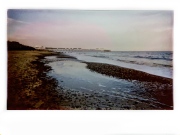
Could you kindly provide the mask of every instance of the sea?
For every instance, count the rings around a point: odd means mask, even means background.
[[[172,78],[173,76],[173,52],[171,51],[113,51],[109,52],[97,51],[64,51],[64,53],[75,57],[80,60],[90,62],[106,63],[119,66],[133,69],[149,73],[151,74],[169,78]]]

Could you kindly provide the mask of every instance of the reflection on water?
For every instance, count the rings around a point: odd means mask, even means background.
[[[77,61],[60,61],[56,62],[53,62],[49,64],[52,68],[53,66],[53,70],[50,74],[57,78],[60,83],[64,88],[73,89],[78,91],[80,90],[89,92],[90,91],[97,91],[101,92],[102,91],[107,92],[111,91],[112,92],[116,92],[117,95],[121,90],[122,88],[124,92],[125,91],[130,89],[134,86],[133,83],[129,82],[125,80],[122,80],[106,76],[92,72],[88,69],[87,70],[86,65],[85,63],[81,63]]]
[[[76,107],[88,106],[92,108],[97,105],[102,108],[103,106],[104,108],[109,107],[115,109],[119,109],[124,107],[126,109],[131,108],[132,110],[135,105],[140,104],[140,106],[147,107],[155,107],[158,102],[157,102],[146,93],[146,89],[141,87],[138,83],[137,81],[129,81],[121,79],[118,79],[100,74],[95,72],[93,72],[86,68],[86,64],[82,63],[77,60],[67,59],[64,59],[56,61],[51,61],[48,65],[52,67],[53,70],[48,73],[49,76],[52,76],[58,80],[59,86],[61,86],[64,90],[64,94],[63,92],[64,97],[67,93],[67,96],[73,103]],[[51,57],[46,57],[47,60],[54,59],[52,58],[56,59],[54,55]],[[81,100],[85,97],[84,101]],[[133,105],[132,103],[128,102],[133,102]],[[145,93],[147,94],[142,94]]]

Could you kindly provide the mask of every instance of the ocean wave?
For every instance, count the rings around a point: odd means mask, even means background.
[[[172,61],[172,59],[170,58],[161,57],[149,56],[134,56],[134,58],[142,58],[154,60],[156,59],[159,60],[163,60]]]
[[[107,56],[102,56],[96,55],[92,55],[92,57],[96,57],[103,58],[110,58]],[[91,56],[90,54],[89,56]]]
[[[117,61],[119,61],[127,63],[131,63],[140,65],[144,65],[146,63],[134,61],[128,60],[123,60],[117,59]]]
[[[173,67],[173,65],[162,64],[156,63],[152,63],[155,65],[165,67]]]
[[[135,61],[127,60],[123,60],[117,59],[117,61],[121,61],[122,62],[135,64],[142,65],[156,66],[163,67],[173,67],[173,65],[164,64],[156,63],[147,63]]]

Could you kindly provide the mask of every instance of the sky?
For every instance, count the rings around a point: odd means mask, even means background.
[[[93,49],[98,48],[109,49],[115,51],[173,51],[173,11],[147,10],[35,10],[9,9],[7,13],[7,40],[20,42],[22,44],[31,46],[35,47],[36,46],[52,47],[63,48],[74,48]]]

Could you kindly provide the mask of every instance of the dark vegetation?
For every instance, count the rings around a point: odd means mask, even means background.
[[[28,46],[26,46],[14,41],[10,42],[12,41],[8,41],[7,44],[8,51],[13,50],[35,50],[35,48]]]
[[[65,109],[59,105],[61,99],[58,94],[56,90],[57,85],[57,81],[53,78],[46,75],[47,72],[51,70],[51,68],[42,61],[40,60],[43,60],[45,56],[50,56],[55,55],[57,54],[50,52],[46,51],[8,51],[8,88],[7,105],[7,109],[10,110],[42,110]]]

